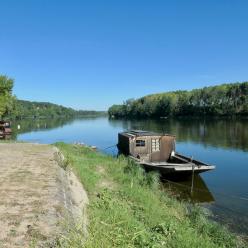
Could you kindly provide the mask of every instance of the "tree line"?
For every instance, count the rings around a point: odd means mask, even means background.
[[[93,116],[97,116],[102,115],[105,113],[101,111],[81,110],[74,110],[74,109],[51,103],[47,102],[37,102],[21,100],[16,100],[11,115],[12,118],[18,119],[31,118],[35,119],[48,118],[61,118],[59,117],[67,118],[80,117]]]
[[[14,84],[14,80],[6,76],[0,75],[0,120],[6,118],[16,119],[31,118],[37,119],[44,118],[49,118],[66,117],[64,118],[72,117],[76,117],[95,116],[102,115],[105,113],[101,111],[78,110],[79,111],[59,105],[51,103],[45,102],[35,102],[20,100],[16,99],[16,98],[12,93],[13,88]]]
[[[142,97],[136,100],[134,99],[130,99],[120,105],[114,105],[109,108],[108,113],[110,117],[117,118],[157,118],[173,116],[220,116],[243,115],[248,115],[248,82],[244,82],[242,83],[226,84],[187,91],[177,91],[155,94]]]

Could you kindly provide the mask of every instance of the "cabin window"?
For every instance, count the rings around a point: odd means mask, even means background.
[[[136,147],[145,147],[145,140],[136,140]]]
[[[152,152],[160,151],[160,143],[159,139],[152,139]]]

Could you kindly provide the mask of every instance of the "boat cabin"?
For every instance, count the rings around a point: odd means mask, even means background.
[[[157,162],[164,161],[168,161],[172,153],[175,152],[175,136],[166,134],[161,135],[148,131],[134,130],[123,132],[118,134],[118,147],[120,151],[125,154],[129,155],[142,161]]]
[[[200,161],[193,159],[193,157],[188,157],[178,153],[175,150],[175,136],[166,134],[161,135],[148,131],[134,130],[123,132],[118,134],[118,147],[119,151],[127,155],[139,164],[143,166],[148,172],[152,170],[159,171],[163,175],[179,175],[177,174],[191,175],[195,173],[199,173],[215,169],[215,166],[210,165]]]

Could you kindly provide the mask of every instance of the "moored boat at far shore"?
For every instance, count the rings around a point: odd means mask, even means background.
[[[4,120],[0,121],[0,137],[3,138],[6,136],[8,136],[12,134],[12,132],[11,125],[9,121],[2,121]]]

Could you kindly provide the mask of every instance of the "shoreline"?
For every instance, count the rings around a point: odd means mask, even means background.
[[[121,156],[117,158],[105,154],[89,147],[85,146],[61,143],[57,143],[53,145],[49,145],[52,149],[55,145],[56,153],[61,155],[54,158],[67,174],[73,172],[86,191],[90,202],[87,206],[87,217],[82,218],[83,224],[75,225],[71,225],[69,221],[63,224],[63,234],[56,237],[56,247],[142,247],[146,246],[165,247],[181,247],[182,243],[187,247],[246,247],[248,241],[245,238],[231,232],[219,224],[209,219],[209,213],[198,205],[189,205],[189,203],[180,201],[171,195],[169,191],[160,189],[161,185],[157,173],[146,173],[139,167],[125,157]],[[28,143],[14,143],[20,146],[32,145]],[[3,142],[2,144],[13,144],[13,142]],[[85,207],[82,216],[85,216]],[[45,147],[47,145],[36,145]]]
[[[157,174],[151,173],[146,173],[139,167],[124,157],[113,158],[113,157],[94,150],[88,147],[82,147],[78,145],[70,145],[62,143],[57,143],[56,145],[65,156],[69,168],[71,168],[78,177],[88,193],[91,204],[88,206],[89,220],[89,236],[85,243],[84,247],[142,247],[146,246],[167,247],[181,247],[182,243],[187,247],[245,247],[245,241],[239,236],[232,233],[219,224],[208,219],[208,213],[201,207],[197,205],[189,207],[189,204],[179,201],[165,192],[160,190],[160,182]],[[79,241],[73,238],[73,229],[68,234],[68,239],[76,243]]]

